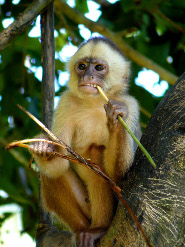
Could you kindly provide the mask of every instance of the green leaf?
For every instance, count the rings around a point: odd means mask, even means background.
[[[83,13],[84,14],[88,12],[89,12],[88,5],[87,6],[87,1],[85,0],[75,0],[76,9]]]
[[[120,0],[120,1],[123,11],[127,12],[131,10],[136,8],[136,5],[134,0],[128,0],[130,1],[126,0]]]

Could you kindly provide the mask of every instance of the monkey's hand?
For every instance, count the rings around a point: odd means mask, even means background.
[[[108,104],[104,104],[106,105],[104,107],[106,112],[108,123],[108,125],[110,129],[115,131],[119,131],[122,126],[118,119],[119,114],[124,120],[127,118],[128,114],[128,109],[126,105],[122,102],[120,102],[113,100],[109,100]]]
[[[86,232],[81,232],[77,234],[76,235],[76,242],[75,247],[95,247],[97,242],[104,236],[102,235],[105,235],[106,230],[104,229],[93,229],[91,230],[90,230]]]
[[[45,160],[49,160],[54,157],[54,152],[56,152],[57,151],[55,146],[53,144],[45,142],[41,142],[37,141],[39,142],[32,142],[29,146],[29,148],[30,152],[39,158],[41,158]],[[41,135],[40,134],[39,139],[44,139],[49,140],[49,138],[43,135]]]

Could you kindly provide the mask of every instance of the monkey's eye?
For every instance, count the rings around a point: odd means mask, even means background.
[[[104,68],[102,65],[96,65],[95,68],[97,71],[101,71],[105,69]]]
[[[79,70],[85,70],[86,69],[86,65],[84,64],[79,64],[78,67]]]

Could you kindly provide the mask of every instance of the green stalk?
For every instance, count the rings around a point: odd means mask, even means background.
[[[131,136],[134,140],[145,155],[153,167],[156,168],[156,164],[155,163],[150,155],[140,142],[137,138],[128,127],[125,122],[121,116],[118,116],[118,118],[120,122]]]
[[[123,126],[131,136],[134,140],[145,155],[153,167],[156,168],[156,164],[155,163],[150,155],[140,142],[137,138],[128,127],[127,125],[121,116],[118,116],[118,119]],[[100,93],[107,102],[109,101],[109,100],[103,91],[101,87],[97,86],[97,90],[98,89]]]

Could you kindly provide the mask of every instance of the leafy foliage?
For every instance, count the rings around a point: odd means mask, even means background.
[[[20,104],[29,110],[36,117],[41,118],[40,114],[41,110],[41,82],[35,77],[34,68],[41,66],[41,44],[39,38],[31,37],[28,35],[30,30],[34,27],[35,22],[33,22],[29,29],[25,31],[6,48],[0,53],[0,142],[1,146],[0,167],[0,189],[6,191],[9,197],[5,199],[0,198],[0,205],[4,205],[14,202],[18,204],[22,207],[22,220],[25,231],[34,237],[37,220],[38,184],[38,174],[32,170],[28,168],[30,155],[27,151],[17,148],[18,156],[23,158],[26,162],[19,160],[16,155],[4,151],[5,144],[17,139],[19,140],[32,137],[41,130],[22,112],[17,108],[16,104]],[[184,72],[185,56],[184,52],[185,46],[185,26],[184,22],[185,10],[185,5],[184,1],[178,0],[171,0],[167,1],[157,0],[148,1],[120,0],[113,4],[103,4],[99,7],[102,13],[98,21],[113,32],[118,33],[124,33],[124,39],[129,45],[161,66],[171,72],[179,76]],[[55,27],[58,35],[56,38],[56,53],[63,49],[66,43],[70,43],[77,45],[83,40],[77,23],[66,15],[62,15],[62,10],[58,13],[57,8],[55,11]],[[140,103],[141,107],[151,114],[161,99],[152,95],[145,90],[134,83],[135,79],[138,75],[138,72],[143,69],[136,64],[133,64],[130,92],[137,98]],[[15,19],[30,4],[25,0],[21,0],[19,4],[13,4],[12,1],[6,1],[0,7],[0,31],[3,31],[3,20],[12,17]],[[61,71],[65,71],[65,66],[63,61],[60,56],[56,56],[56,82],[60,89],[56,92],[57,95],[65,89],[59,82],[59,75]],[[88,12],[88,5],[86,0],[81,1],[75,0],[76,8],[84,14]],[[141,115],[141,121],[146,125],[149,118],[143,112]],[[10,214],[8,212],[0,221],[1,224]],[[30,69],[26,65],[26,61],[31,65]],[[172,62],[167,59],[170,57]]]

